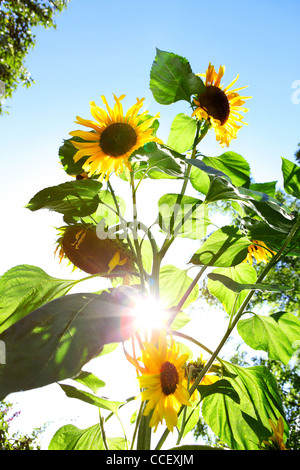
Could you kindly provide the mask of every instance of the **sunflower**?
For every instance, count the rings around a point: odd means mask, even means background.
[[[84,140],[84,142],[71,141],[74,146],[77,150],[73,158],[76,163],[83,157],[87,157],[82,166],[83,170],[90,177],[93,175],[98,175],[101,182],[104,178],[108,179],[110,174],[114,171],[118,176],[123,170],[125,165],[130,171],[131,167],[129,158],[135,150],[150,142],[162,142],[153,135],[153,130],[152,126],[154,122],[159,116],[149,117],[147,111],[137,114],[143,105],[144,99],[137,99],[137,103],[132,106],[124,116],[121,100],[126,96],[123,95],[118,98],[114,95],[115,102],[114,109],[110,108],[105,97],[101,97],[108,111],[97,106],[94,101],[90,102],[90,107],[91,113],[95,121],[83,119],[78,116],[76,123],[92,129],[92,131],[85,131],[77,130],[69,133],[70,135]]]
[[[202,354],[201,354],[199,358],[195,361],[189,362],[185,369],[185,376],[183,382],[186,388],[191,387],[199,374],[205,366],[208,361],[204,360]],[[202,379],[200,383],[202,385],[210,385],[214,383],[219,380],[219,376],[214,374],[214,372],[219,371],[219,367],[217,364],[213,364],[213,365],[208,372]],[[199,394],[197,388],[190,397],[193,402],[197,400]]]
[[[170,346],[167,346],[166,331],[161,329],[158,342],[158,348],[150,342],[144,342],[141,354],[140,362],[127,354],[127,357],[141,375],[138,376],[140,386],[143,390],[141,394],[141,400],[147,402],[144,412],[144,416],[148,416],[153,409],[153,413],[149,425],[155,427],[154,432],[156,431],[159,424],[164,418],[168,429],[172,432],[178,421],[178,413],[182,405],[191,406],[187,389],[183,386],[184,372],[183,367],[188,357],[188,354],[179,355],[179,348],[171,336]],[[143,366],[139,364],[142,362]]]
[[[262,449],[265,450],[287,450],[287,449],[284,443],[284,424],[282,416],[281,415],[275,424],[270,418],[269,420],[269,424],[271,428],[273,433],[271,437],[270,436],[268,440],[265,440],[261,443],[263,444]]]
[[[58,251],[60,262],[64,259],[68,260],[76,267],[89,274],[107,273],[107,277],[112,277],[116,276],[126,278],[126,283],[128,283],[128,273],[135,270],[133,257],[129,249],[122,241],[115,239],[102,239],[98,238],[95,227],[78,224],[59,228],[60,236],[57,242],[56,252]],[[113,274],[116,268],[117,273]]]
[[[274,256],[276,253],[268,248],[264,242],[262,241],[253,240],[251,245],[248,248],[248,253],[246,258],[243,262],[249,262],[252,266],[253,262],[253,258],[255,259],[257,263],[264,262],[268,263],[268,258],[272,257],[272,253]]]
[[[205,86],[205,90],[200,94],[194,98],[194,102],[197,107],[191,116],[195,116],[200,120],[208,121],[215,131],[217,141],[219,141],[221,146],[229,146],[231,140],[236,138],[237,132],[244,124],[243,117],[240,112],[246,112],[249,110],[243,107],[245,100],[251,97],[240,96],[237,92],[246,87],[237,88],[232,90],[229,89],[237,82],[239,75],[227,87],[223,87],[220,83],[225,71],[225,66],[220,66],[218,74],[216,72],[214,66],[209,63],[209,65],[205,75],[206,79]]]

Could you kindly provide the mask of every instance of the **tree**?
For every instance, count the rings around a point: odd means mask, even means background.
[[[24,86],[28,87],[34,82],[29,72],[24,66],[25,57],[31,47],[34,47],[36,39],[31,28],[41,25],[46,28],[53,27],[55,28],[54,17],[57,12],[61,12],[70,0],[58,0],[54,1],[48,0],[0,0],[0,98],[10,98],[20,82]],[[0,115],[8,111],[4,111],[3,106],[0,101]]]
[[[43,432],[44,428],[37,428],[33,429],[31,435],[22,435],[19,433],[9,434],[9,429],[10,423],[21,413],[18,411],[9,416],[12,410],[12,404],[8,402],[4,401],[0,403],[0,450],[38,450],[41,448],[37,442],[38,436]]]
[[[296,151],[295,156],[296,159],[299,163],[300,161],[300,142],[298,145],[299,149]]]

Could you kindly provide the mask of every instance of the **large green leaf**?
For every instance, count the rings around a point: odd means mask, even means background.
[[[183,296],[191,284],[193,279],[188,276],[186,270],[182,270],[171,265],[166,265],[161,268],[159,278],[160,288],[160,292],[161,300],[165,308],[170,308],[176,306]],[[196,300],[198,296],[199,292],[199,287],[196,285],[193,289],[190,295],[183,305],[183,309],[187,307],[192,302]]]
[[[174,119],[171,126],[171,130],[168,138],[167,145],[175,150],[180,153],[184,153],[191,148],[194,141],[197,125],[197,121],[184,113],[179,113]]]
[[[75,381],[84,385],[90,389],[95,394],[97,393],[99,389],[105,386],[105,383],[100,379],[92,373],[85,371],[81,371],[74,379]]]
[[[54,211],[70,216],[84,217],[95,212],[98,206],[99,201],[98,194],[102,185],[99,181],[89,179],[85,180],[77,180],[71,181],[55,186],[46,188],[38,192],[29,202],[26,207],[32,211],[34,211],[45,208]]]
[[[4,342],[6,349],[6,365],[0,368],[0,400],[5,398],[9,393],[31,389],[76,376],[80,372],[83,365],[99,354],[105,344],[119,342],[128,339],[134,330],[135,315],[132,311],[135,305],[135,301],[139,293],[132,288],[123,286],[109,291],[103,291],[101,295],[91,294],[72,294],[55,300],[35,310],[0,334],[0,340]]]
[[[94,425],[86,429],[82,430],[73,425],[68,424],[58,430],[52,438],[48,448],[50,450],[105,450],[101,434],[100,424]],[[122,438],[108,438],[107,443],[110,450],[124,450],[126,447],[126,441]]]
[[[205,87],[201,79],[193,73],[190,65],[187,59],[173,53],[162,51],[158,49],[150,73],[150,88],[156,101],[161,104],[168,105],[180,100],[191,101],[191,96],[201,93]]]
[[[77,281],[71,280],[64,280],[51,277],[39,267],[28,265],[20,265],[12,268],[2,275],[0,279],[0,333],[20,319],[39,307],[54,299],[64,295],[75,285]]]
[[[187,163],[188,163],[192,166],[190,178],[192,186],[198,191],[204,194],[207,194],[213,181],[217,177],[223,178],[231,184],[230,176],[228,176],[222,171],[212,166],[206,164],[203,160],[195,159],[186,159]]]
[[[266,351],[271,359],[278,360],[285,364],[287,364],[295,352],[295,344],[298,344],[300,339],[300,320],[291,313],[280,312],[267,316],[255,315],[248,319],[240,320],[237,326],[239,333],[245,342],[251,347],[256,350],[262,350]]]
[[[109,399],[102,398],[88,392],[80,390],[75,387],[65,384],[59,384],[62,389],[69,398],[79,399],[84,402],[103,409],[108,410],[115,414],[118,414],[118,408],[125,402],[118,402],[107,400]]]
[[[300,167],[294,163],[282,157],[282,171],[284,182],[284,188],[287,193],[299,199],[300,199]]]
[[[271,197],[275,198],[276,193],[276,189],[277,181],[269,181],[271,182],[255,183],[251,183],[249,187],[249,189],[254,191],[266,194]]]
[[[281,225],[281,229],[277,230],[273,228],[265,221],[250,217],[245,217],[242,219],[242,223],[245,230],[247,230],[249,238],[252,240],[257,240],[265,242],[268,247],[269,248],[275,251],[279,250],[285,241],[287,236],[291,229],[291,224],[286,224],[285,226]],[[296,255],[300,255],[300,232],[298,231],[295,235],[291,243],[287,245],[291,255],[295,254]]]
[[[211,222],[208,216],[208,207],[199,199],[188,196],[182,196],[178,194],[170,193],[161,197],[158,203],[159,207],[159,224],[163,232],[172,235],[180,236],[195,239],[202,239],[206,234],[207,228],[211,223]]]
[[[229,177],[232,183],[237,186],[242,186],[245,184],[250,182],[250,167],[248,162],[240,155],[231,151],[229,151],[217,157],[210,157],[204,156],[203,161],[205,164],[222,172]]]
[[[242,263],[235,266],[226,268],[218,268],[212,271],[212,273],[208,275],[207,287],[211,294],[219,300],[229,315],[235,314],[247,295],[249,291],[241,291],[238,295],[218,279],[213,280],[215,276],[225,276],[230,279],[237,282],[244,282],[255,283],[257,278],[256,271],[254,267],[247,263]]]
[[[217,436],[233,450],[258,450],[260,442],[273,434],[269,424],[269,418],[275,423],[280,416],[284,416],[282,402],[277,389],[276,381],[269,370],[264,366],[258,366],[245,368],[224,362],[228,375],[227,379],[236,391],[240,399],[240,403],[238,403],[228,396],[224,394],[214,394],[207,397],[203,400],[202,410],[203,418]],[[288,427],[285,420],[285,438],[287,435]]]
[[[206,265],[220,267],[225,267],[234,266],[241,263],[247,256],[248,247],[251,243],[247,237],[243,236],[239,229],[234,226],[225,226],[211,234],[201,247],[191,258],[190,262],[196,265]]]

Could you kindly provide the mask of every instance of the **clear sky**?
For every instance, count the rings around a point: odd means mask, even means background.
[[[249,85],[244,94],[254,97],[246,103],[250,111],[244,116],[247,123],[229,149],[243,155],[250,163],[253,178],[258,182],[278,180],[281,186],[281,156],[293,160],[300,138],[300,95],[292,85],[300,87],[299,30],[300,0],[266,0],[201,2],[194,0],[111,1],[91,0],[71,0],[67,9],[57,17],[57,30],[36,28],[36,47],[27,55],[26,64],[36,83],[29,89],[19,88],[6,104],[10,106],[10,114],[0,117],[0,160],[3,168],[0,189],[0,205],[2,218],[0,236],[0,275],[13,266],[24,263],[37,265],[53,276],[64,278],[70,276],[70,271],[62,271],[53,257],[55,234],[53,227],[61,225],[61,217],[47,211],[33,213],[23,208],[33,195],[43,188],[61,183],[69,179],[58,163],[58,148],[69,132],[79,127],[74,124],[76,115],[90,119],[89,102],[93,100],[101,106],[103,93],[112,104],[113,95],[127,94],[124,107],[131,107],[137,97],[145,97],[145,105],[151,114],[161,113],[159,137],[166,141],[172,120],[178,112],[190,112],[184,101],[168,107],[155,103],[149,88],[149,72],[155,56],[155,48],[176,53],[188,59],[195,73],[205,72],[209,63],[227,66],[223,84],[228,84],[239,74],[238,86]],[[212,133],[205,141],[201,149],[204,154],[216,156],[224,152]],[[157,182],[158,191],[166,187]]]

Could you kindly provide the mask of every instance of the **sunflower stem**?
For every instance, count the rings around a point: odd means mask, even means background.
[[[106,439],[106,434],[104,428],[104,424],[103,426],[104,419],[101,415],[100,408],[98,409],[99,413],[99,420],[101,433],[103,444],[106,450],[109,450],[108,445]]]
[[[144,416],[146,415],[142,415],[140,422],[138,433],[137,446],[137,450],[150,450],[151,446],[151,428],[150,426],[151,412],[150,415]],[[146,403],[143,404],[143,409],[146,405]]]
[[[137,207],[136,194],[134,182],[134,176],[131,172],[130,177],[130,181],[132,193],[133,213],[133,234],[135,249],[136,249],[137,261],[140,273],[141,288],[142,292],[146,293],[145,292],[145,283],[144,272],[141,253],[141,248],[138,239],[138,234],[137,230],[138,226],[137,211]]]
[[[174,222],[176,219],[178,209],[178,205],[180,205],[188,184],[192,165],[188,164],[185,171],[184,180],[180,194],[178,196],[176,203],[177,210],[172,215],[170,222],[170,230],[172,230]],[[201,122],[197,120],[197,125],[196,132],[192,149],[191,159],[196,159],[196,151],[198,143],[203,139],[207,132],[202,136],[201,129]],[[174,234],[170,239],[168,234],[162,246],[160,251],[160,255],[161,259],[164,257],[167,251],[176,238]]]

